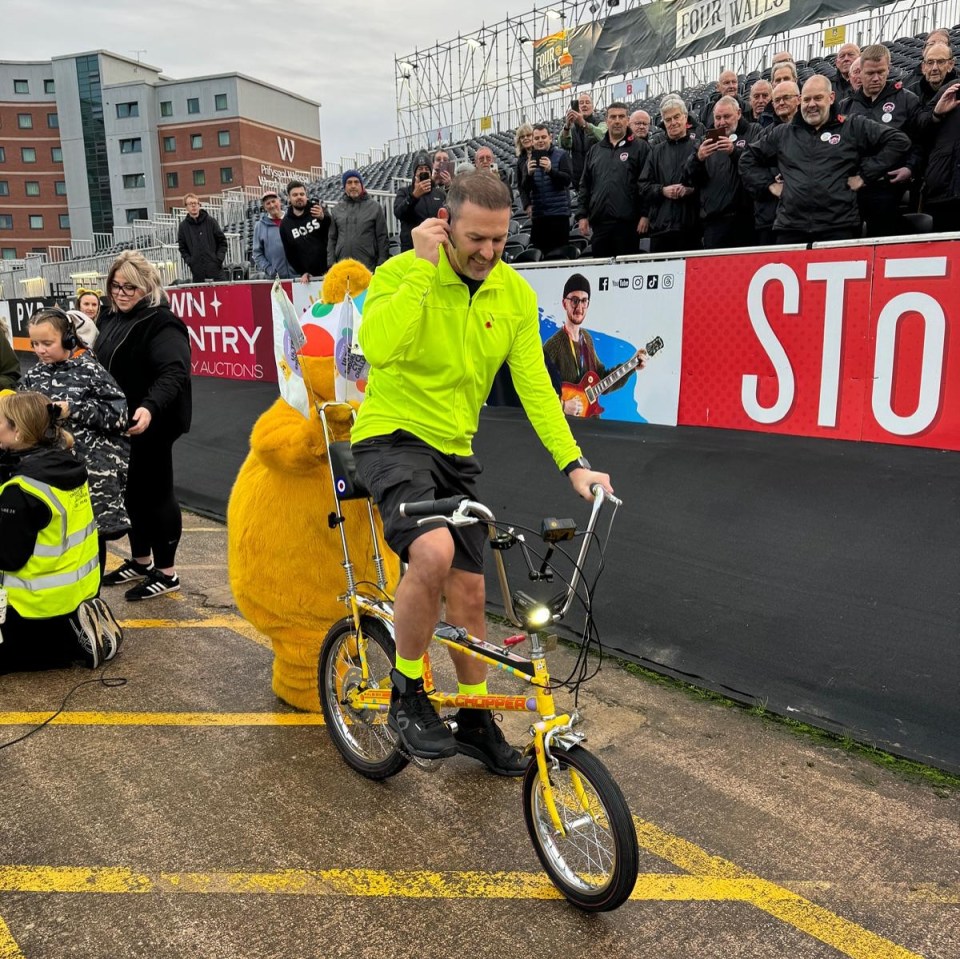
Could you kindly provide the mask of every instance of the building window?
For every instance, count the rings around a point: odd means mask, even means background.
[[[133,102],[125,102],[116,104],[116,112],[117,118],[132,118],[139,117],[139,103],[135,101]]]
[[[0,259],[9,260],[13,260],[17,259],[17,252],[15,248],[3,248],[0,251]]]
[[[39,181],[25,181],[25,192],[27,196],[40,196],[40,185]]]
[[[144,220],[148,219],[148,212],[146,208],[132,208],[126,210],[126,223],[132,223],[136,220]]]
[[[218,145],[221,147],[226,147],[230,145],[230,130],[222,130],[218,132]]]
[[[55,195],[60,196],[66,196],[67,194],[66,185],[65,181],[55,181]]]
[[[232,167],[222,167],[220,170],[220,180],[221,184],[229,184],[233,183],[233,172]]]
[[[173,116],[173,106],[172,101],[160,101],[160,117],[169,117]]]
[[[69,229],[70,225],[69,214],[59,214],[59,225],[61,229]]]
[[[1,146],[0,147],[0,163],[4,163],[6,161],[5,152],[5,148]]]
[[[166,185],[168,189],[174,189],[179,187],[179,176],[177,172],[168,172],[166,175]]]
[[[43,217],[42,215],[29,215],[29,228],[32,230],[41,230],[44,228]]]
[[[21,150],[21,154],[22,162],[27,163],[36,163],[36,149],[31,147],[23,147]]]
[[[48,128],[55,129],[59,129],[59,122],[58,113],[47,113],[47,124]]]
[[[129,139],[120,139],[120,150],[121,154],[139,153],[142,152],[142,142],[141,138],[133,138]]]
[[[33,129],[33,123],[32,114],[26,113],[20,113],[18,116],[18,129]]]
[[[227,95],[222,93],[215,95],[215,109],[218,111],[228,110]]]
[[[124,189],[145,188],[145,173],[135,173],[133,174],[127,174],[123,175],[123,185]]]
[[[44,79],[44,94],[55,94],[55,81],[52,79]]]
[[[200,109],[199,98],[188,98],[187,105],[188,114],[200,114]]]
[[[13,230],[13,216],[9,214],[0,214],[0,230]]]
[[[13,81],[14,85],[14,92],[17,94],[29,94],[29,82],[25,79],[16,79]]]
[[[202,170],[193,170],[193,185],[197,186],[201,186],[205,185],[205,171],[201,169]]]
[[[0,196],[9,196],[9,185],[8,181],[4,180],[0,180]]]
[[[164,152],[176,152],[176,138],[173,136],[165,136],[163,139],[163,146]]]
[[[197,149],[202,149],[203,144],[202,141],[202,134],[190,134],[190,140],[191,148],[196,150]]]
[[[51,150],[51,158],[52,162],[57,163],[63,163],[62,148],[60,147],[52,147]]]

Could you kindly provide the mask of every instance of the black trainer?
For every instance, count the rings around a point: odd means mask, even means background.
[[[422,679],[413,680],[394,669],[391,673],[392,688],[388,724],[400,739],[403,746],[410,754],[419,758],[430,759],[446,758],[455,755],[458,750],[457,744],[446,725],[439,718],[425,691]]]
[[[127,559],[116,569],[104,575],[101,580],[103,586],[128,585],[146,578],[150,572],[154,568],[152,563],[147,565],[141,564],[132,559]]]
[[[176,573],[168,575],[163,573],[160,569],[153,567],[149,572],[144,580],[127,590],[124,595],[127,601],[137,601],[149,599],[180,590],[180,582]]]
[[[460,753],[481,761],[495,774],[503,776],[523,776],[530,761],[508,743],[489,710],[466,708],[460,708],[456,715],[457,731],[454,735]]]

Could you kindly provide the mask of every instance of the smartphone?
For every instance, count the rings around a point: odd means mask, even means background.
[[[431,179],[431,174],[427,171],[421,171],[418,175],[417,179],[422,182],[423,181]]]
[[[706,132],[703,142],[709,142],[718,141],[721,139],[726,137],[726,134],[715,128],[711,128]]]
[[[539,161],[543,158],[549,156],[549,151],[543,150],[534,149],[532,152],[532,159],[535,164],[539,164]]]
[[[580,112],[579,103],[579,99],[572,99],[570,103],[570,110],[574,112]]]
[[[455,163],[451,160],[441,162],[438,172],[447,172],[451,179],[455,176]]]

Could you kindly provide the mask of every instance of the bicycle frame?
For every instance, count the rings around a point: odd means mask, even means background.
[[[539,628],[561,619],[569,609],[576,593],[592,534],[605,498],[619,502],[598,489],[571,581],[563,605],[535,629],[519,617],[513,601],[500,549],[492,549],[504,605],[509,620],[524,631],[530,646],[530,658],[524,658],[469,634],[466,630],[444,624],[432,635],[435,642],[510,674],[533,687],[532,696],[491,694],[483,695],[452,694],[435,689],[428,651],[424,658],[424,685],[435,708],[468,708],[535,713],[540,717],[530,725],[532,740],[524,754],[533,753],[545,785],[545,803],[554,826],[561,837],[566,835],[550,786],[549,768],[558,764],[551,754],[551,745],[556,741],[568,749],[586,739],[583,733],[573,728],[581,722],[577,712],[557,714]],[[364,619],[373,618],[385,624],[391,636],[395,635],[392,599],[364,594],[356,581],[343,522],[340,493],[347,487],[342,477],[336,477],[332,457],[328,457],[337,512],[329,521],[339,526],[348,591],[341,597],[356,627],[362,678],[359,688],[348,695],[351,710],[387,713],[390,703],[390,688],[382,682],[382,677],[373,677],[377,684],[371,686],[363,627]],[[483,505],[465,499],[458,511],[464,524],[468,515],[487,524],[489,540],[493,541],[498,534],[493,513]],[[372,501],[366,497],[380,594],[387,596],[383,562],[377,534]],[[331,436],[324,410],[345,404],[324,403],[317,406],[329,450]],[[584,814],[592,815],[582,785],[573,773]],[[450,521],[449,517],[425,517],[425,521],[440,519]],[[515,644],[523,641],[519,636],[512,638]]]

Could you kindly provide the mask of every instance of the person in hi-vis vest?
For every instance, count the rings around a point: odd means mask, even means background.
[[[123,634],[106,604],[97,597],[100,579],[97,534],[85,467],[71,454],[72,438],[58,423],[60,407],[38,392],[0,393],[0,616],[0,673],[62,667],[80,659],[93,669],[116,654]]]

